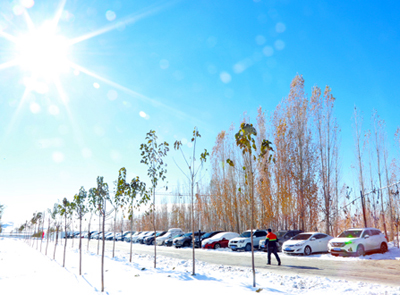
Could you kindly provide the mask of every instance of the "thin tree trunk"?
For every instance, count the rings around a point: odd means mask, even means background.
[[[88,224],[88,236],[87,247],[87,251],[89,251],[89,245],[91,236],[90,232],[91,234],[90,228],[92,216],[92,213]]]
[[[50,218],[49,216],[48,223],[47,238],[46,247],[45,254],[47,257],[47,252],[48,248],[49,238],[50,224]]]
[[[115,248],[115,239],[116,225],[116,221],[117,215],[116,217],[117,213],[116,209],[115,207],[115,211],[114,224],[114,230],[113,245],[113,253],[112,257],[114,258]]]
[[[133,223],[133,213],[132,211],[131,220],[131,231],[130,236],[131,234],[130,245],[130,262],[132,262],[132,242],[133,244],[132,239]],[[133,212],[133,208],[132,206],[132,210]]]
[[[82,216],[80,216],[80,224],[79,233],[80,231],[79,238],[79,275],[81,275],[82,257],[82,233],[81,235],[82,231],[81,232],[82,228]]]
[[[64,248],[63,263],[63,267],[65,267],[65,258],[66,254],[67,238],[67,219],[65,214],[65,241]]]
[[[155,188],[153,185],[153,220],[154,236],[154,240],[155,242],[156,236],[156,228],[155,211]],[[154,242],[154,268],[156,268],[156,243]]]
[[[101,292],[104,292],[104,263],[105,245],[105,238],[104,234],[105,228],[105,219],[106,205],[104,200],[104,204],[103,207],[104,207],[102,211],[103,219],[102,230],[103,228],[102,243],[102,250],[101,267],[101,286],[102,284]]]
[[[99,211],[99,233],[101,230],[101,214]],[[99,255],[99,249],[100,243],[100,239],[98,239],[97,251],[97,255]],[[104,237],[104,230],[102,233]]]
[[[59,225],[56,225],[56,233],[55,242],[53,254],[53,260],[55,260],[56,249],[58,244],[59,227]]]

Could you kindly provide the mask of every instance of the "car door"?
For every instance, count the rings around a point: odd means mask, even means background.
[[[380,247],[380,242],[381,240],[379,234],[380,236],[380,231],[375,229],[371,229],[373,230],[370,230],[372,235],[373,241],[373,249],[379,249]]]
[[[370,250],[374,249],[374,244],[372,235],[371,231],[367,229],[368,230],[364,230],[363,234],[362,234],[364,246],[366,251],[372,251]]]
[[[314,239],[313,243],[315,247],[315,249],[313,246],[314,251],[317,252],[327,252],[327,235],[323,234],[316,234],[315,236],[314,234],[315,241]]]

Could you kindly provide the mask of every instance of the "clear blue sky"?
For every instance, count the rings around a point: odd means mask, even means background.
[[[102,0],[86,1],[15,0],[0,3],[0,203],[6,205],[3,221],[22,222],[30,218],[33,212],[43,210],[65,197],[72,199],[82,185],[87,189],[94,186],[98,175],[104,176],[109,184],[117,178],[119,168],[126,166],[129,180],[135,176],[146,177],[146,166],[140,163],[139,147],[150,128],[156,131],[160,138],[172,144],[175,140],[189,139],[195,125],[202,135],[199,147],[211,150],[217,134],[234,123],[237,127],[245,111],[254,123],[258,105],[271,114],[280,100],[288,95],[290,82],[297,73],[304,76],[308,95],[312,86],[330,86],[336,99],[336,113],[342,132],[343,175],[349,175],[353,161],[352,112],[355,104],[363,113],[366,129],[374,107],[387,124],[388,138],[391,144],[395,130],[399,124],[398,79],[400,72],[399,3],[395,1],[271,1],[233,0],[203,1]],[[53,19],[60,8],[64,8],[56,27],[56,35],[74,41],[65,55],[72,66],[59,73],[57,65],[65,48],[59,48],[44,37],[33,44],[17,46],[22,38],[41,28],[46,21]],[[170,170],[167,176],[171,188],[182,176],[171,159],[181,157],[172,150],[169,158]],[[33,63],[17,59],[27,52]]]

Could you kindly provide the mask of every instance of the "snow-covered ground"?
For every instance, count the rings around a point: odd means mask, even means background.
[[[192,276],[192,265],[191,261],[169,258],[161,256],[157,256],[157,269],[153,268],[154,256],[133,254],[133,263],[129,263],[129,255],[117,252],[115,258],[111,258],[111,253],[106,250],[105,265],[105,294],[134,294],[138,293],[155,294],[251,294],[255,292],[265,294],[400,294],[400,287],[392,287],[374,284],[361,283],[317,277],[281,275],[265,270],[257,270],[257,288],[252,287],[252,273],[250,268],[217,265],[201,262],[196,262],[196,275]],[[94,253],[83,251],[82,276],[79,276],[79,255],[76,245],[72,250],[70,241],[68,241],[66,257],[66,267],[62,268],[63,246],[58,246],[55,260],[51,259],[53,255],[53,245],[49,245],[48,256],[44,256],[45,248],[45,242],[40,253],[40,245],[32,247],[21,240],[9,238],[0,238],[0,294],[8,295],[21,294],[65,294],[72,295],[101,294],[101,274],[100,270],[101,256]],[[387,254],[375,254],[359,258],[342,258],[345,259],[400,259],[400,250],[392,247]],[[343,259],[327,255],[312,255],[316,259]]]

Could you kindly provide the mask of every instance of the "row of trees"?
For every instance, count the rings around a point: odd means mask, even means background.
[[[343,178],[340,148],[341,141],[340,130],[334,111],[336,100],[327,85],[323,91],[318,86],[312,87],[311,98],[305,93],[303,76],[296,75],[291,84],[289,94],[268,117],[260,106],[254,127],[248,117],[244,117],[237,133],[233,124],[229,130],[219,132],[210,156],[206,149],[200,156],[196,155],[196,142],[200,135],[195,127],[193,134],[193,154],[186,159],[180,142],[175,142],[174,148],[181,151],[187,169],[179,167],[186,177],[185,185],[176,189],[167,201],[163,200],[156,210],[156,190],[159,181],[165,180],[167,171],[164,159],[169,151],[168,142],[158,143],[154,130],[146,134],[146,141],[141,147],[142,163],[147,165],[151,186],[147,191],[144,183],[137,176],[128,184],[126,180],[126,169],[121,168],[113,193],[109,193],[108,187],[101,176],[97,178],[98,187],[90,189],[88,193],[82,188],[72,202],[65,201],[57,207],[64,220],[64,227],[67,232],[68,217],[73,213],[81,222],[84,214],[90,213],[88,228],[93,214],[98,215],[104,231],[106,217],[114,212],[114,229],[129,229],[123,219],[128,218],[132,230],[158,230],[179,227],[186,231],[195,231],[196,225],[203,230],[223,230],[241,232],[247,229],[260,228],[316,230],[335,235],[347,227],[372,226],[382,229],[392,240],[399,224],[400,206],[398,185],[399,166],[396,160],[389,161],[388,144],[384,121],[374,112],[372,118],[372,131],[363,131],[361,114],[355,107],[353,119],[355,163],[353,167],[358,178],[354,183],[346,183]],[[209,156],[211,168],[210,181],[196,180],[199,170]],[[134,214],[140,206],[150,201],[151,195],[153,199],[151,209],[141,214]],[[400,148],[400,128],[394,136]],[[105,204],[111,204],[113,210],[106,212]],[[195,165],[196,157],[200,160],[199,167]],[[156,268],[156,248],[153,262]],[[193,260],[196,253],[193,247]],[[195,270],[193,262],[193,275]]]
[[[254,153],[258,157],[264,139],[271,138],[274,149],[274,163],[268,163],[271,154],[249,164],[242,150],[236,143],[234,125],[227,131],[221,131],[218,135],[210,156],[211,168],[210,182],[198,182],[195,207],[196,217],[192,220],[204,230],[212,230],[219,229],[240,232],[251,227],[251,191],[247,185],[246,175],[238,167],[252,168],[254,172],[254,208],[255,226],[260,228],[316,230],[336,235],[346,228],[362,226],[372,226],[381,229],[393,241],[399,223],[400,209],[399,190],[399,160],[389,158],[389,142],[387,138],[385,123],[378,115],[376,111],[372,113],[370,130],[365,130],[359,110],[355,107],[353,117],[354,143],[354,163],[342,163],[340,128],[334,113],[336,99],[327,85],[323,91],[318,86],[312,87],[311,98],[305,94],[303,77],[298,75],[292,81],[289,94],[268,117],[260,106],[255,125],[257,136],[254,143],[258,151]],[[180,227],[188,232],[192,224],[190,216],[190,186],[177,188],[160,207],[156,215],[157,223],[172,227]],[[148,229],[149,219],[145,216],[139,216],[137,221],[138,229]],[[343,164],[353,167],[350,175],[344,175],[342,169]],[[395,141],[397,152],[400,146],[400,128],[395,135]],[[236,163],[236,169],[227,164],[227,158]],[[250,119],[245,116],[242,123],[250,124]]]
[[[145,141],[140,147],[142,159],[141,163],[147,165],[151,187],[146,190],[146,184],[140,180],[138,176],[132,179],[130,183],[126,180],[126,170],[123,166],[119,171],[118,177],[114,184],[114,189],[111,193],[108,185],[101,176],[97,177],[97,186],[86,191],[83,186],[70,202],[66,197],[59,203],[54,204],[53,209],[47,211],[49,215],[47,229],[48,229],[46,253],[51,231],[55,233],[55,243],[53,256],[54,260],[58,243],[59,233],[62,226],[64,227],[64,237],[66,238],[69,229],[74,228],[73,221],[78,219],[79,225],[79,276],[82,272],[82,221],[87,214],[87,229],[89,233],[93,216],[97,216],[99,221],[99,231],[105,233],[106,218],[114,214],[114,224],[116,224],[118,216],[127,217],[130,221],[130,232],[134,231],[134,216],[141,206],[148,204],[152,195],[153,201],[150,207],[143,216],[152,216],[151,224],[148,229],[157,230],[155,198],[158,182],[166,180],[167,166],[163,159],[169,151],[169,144],[165,142],[159,143],[155,131],[151,130],[146,136]],[[196,176],[208,155],[207,150],[200,154],[200,165],[195,165],[195,152],[196,142],[200,135],[196,127],[193,132],[192,142],[194,143],[193,155],[187,159],[181,148],[183,144],[179,141],[175,141],[174,148],[182,153],[185,162],[188,166],[188,173],[183,172],[187,176],[192,188],[193,194]],[[32,231],[31,235],[27,234],[27,242],[38,245],[40,240],[31,238],[39,238],[44,231],[45,213],[33,213],[33,217],[17,230],[27,232]],[[101,290],[104,291],[104,263],[105,239],[103,234],[101,251]],[[67,240],[65,238],[63,258],[63,267],[65,267]],[[154,253],[154,266],[156,269],[156,243]],[[132,261],[132,240],[131,238],[130,253],[130,261]],[[115,253],[115,239],[112,252],[113,258]],[[112,209],[107,212],[106,205],[111,205]],[[97,249],[99,255],[100,240],[98,240]],[[90,239],[88,239],[87,248],[89,250]],[[193,251],[193,262],[196,261]],[[40,251],[42,251],[42,243],[40,243]],[[192,208],[194,203],[192,194]],[[117,228],[114,227],[114,235]],[[193,274],[195,270],[193,263]]]

